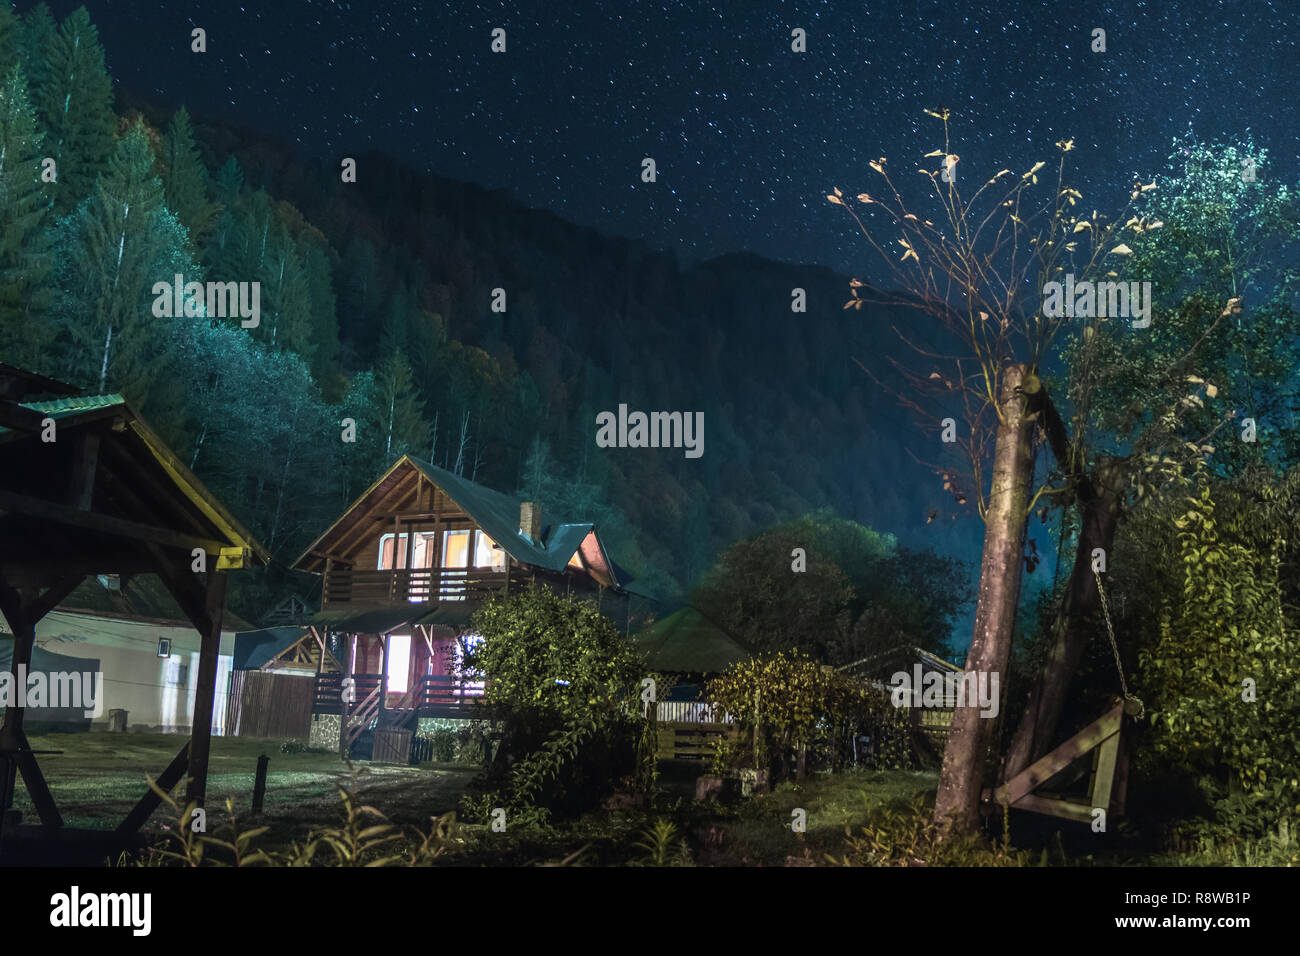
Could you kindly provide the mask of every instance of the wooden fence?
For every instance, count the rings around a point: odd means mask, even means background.
[[[713,756],[715,742],[722,740],[733,746],[739,739],[739,725],[732,723],[706,723],[664,722],[658,723],[658,758],[665,760],[692,760],[707,761]]]
[[[233,671],[230,692],[227,698],[226,731],[229,736],[285,738],[307,737],[310,728],[315,682],[312,675],[299,675],[250,671]]]

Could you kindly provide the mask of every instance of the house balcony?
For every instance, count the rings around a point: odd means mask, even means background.
[[[418,604],[454,601],[480,602],[507,589],[508,584],[522,588],[531,577],[525,570],[513,568],[509,571],[486,568],[428,568],[380,570],[364,570],[342,567],[331,569],[324,574],[322,607],[336,607],[346,605]]]

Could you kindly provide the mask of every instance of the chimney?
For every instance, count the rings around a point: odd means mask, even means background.
[[[521,503],[519,524],[521,533],[527,536],[536,544],[540,544],[542,528],[541,511],[540,506],[533,502],[526,501]]]

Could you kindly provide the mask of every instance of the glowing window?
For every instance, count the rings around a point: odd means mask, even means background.
[[[408,688],[408,679],[410,668],[411,636],[407,635],[390,634],[387,639],[388,643],[388,663],[387,691],[391,693],[405,693]]]
[[[479,529],[476,533],[476,546],[474,567],[479,568],[489,568],[503,570],[505,566],[505,555],[504,550],[497,546],[493,540]]]

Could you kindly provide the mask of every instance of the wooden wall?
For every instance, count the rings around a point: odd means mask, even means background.
[[[232,676],[231,692],[228,698],[227,734],[235,736],[281,738],[306,738],[310,729],[315,675],[302,676],[258,671],[236,671]]]

